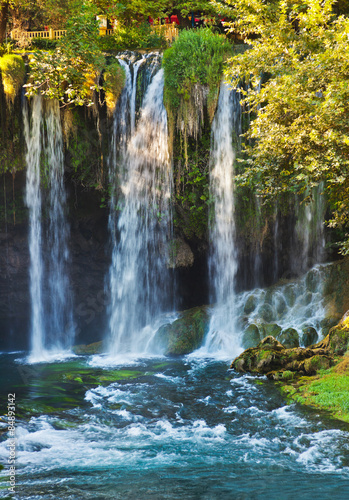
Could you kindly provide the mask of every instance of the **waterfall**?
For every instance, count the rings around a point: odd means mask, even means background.
[[[71,348],[74,338],[72,303],[66,266],[69,255],[67,243],[69,233],[65,215],[66,197],[64,185],[63,141],[59,105],[56,101],[43,102],[42,97],[36,96],[33,100],[31,121],[29,116],[28,105],[24,106],[25,139],[27,148],[26,159],[27,166],[26,179],[26,201],[29,211],[30,228],[29,233],[31,317],[31,361],[43,361]],[[42,177],[47,182],[41,183]],[[42,164],[44,172],[40,173]]]
[[[214,202],[214,208],[213,219],[210,224],[210,232],[211,254],[209,262],[210,278],[212,293],[211,301],[216,303],[212,315],[209,329],[202,352],[220,352],[226,354],[232,352],[238,347],[234,334],[236,328],[235,323],[235,277],[237,270],[237,255],[235,243],[234,202],[234,186],[233,186],[235,151],[233,145],[233,134],[239,135],[241,128],[241,113],[239,95],[238,91],[231,91],[226,83],[221,84],[218,106],[212,126],[210,168],[210,194]]]
[[[110,331],[108,341],[110,354],[114,356],[123,353],[141,353],[145,351],[149,340],[149,328],[167,305],[169,277],[167,271],[167,237],[171,226],[170,222],[171,166],[168,149],[167,115],[163,103],[163,70],[160,70],[152,79],[145,96],[138,123],[128,141],[124,154],[119,155],[119,179],[122,210],[115,227],[115,197],[111,204],[111,224],[113,235],[113,248],[110,275],[111,308],[109,325]],[[132,86],[132,79],[128,78],[122,97],[126,100],[135,95]],[[113,118],[118,121],[125,119],[124,113],[126,104],[120,103],[119,110]]]
[[[24,115],[25,139],[27,148],[26,159],[27,168],[26,175],[26,203],[29,209],[29,243],[30,265],[30,285],[31,307],[31,354],[40,357],[44,350],[44,334],[43,293],[42,287],[43,273],[42,250],[41,211],[40,168],[41,145],[42,97],[35,96],[33,101],[32,111],[31,128],[29,122],[29,114],[26,104],[23,109]]]
[[[314,265],[323,261],[325,245],[324,227],[325,211],[325,201],[323,193],[324,188],[323,183],[321,183],[309,193],[310,201],[306,202],[302,200],[297,196],[295,202],[295,208],[297,221],[295,226],[291,266],[293,273],[298,275],[307,271]]]

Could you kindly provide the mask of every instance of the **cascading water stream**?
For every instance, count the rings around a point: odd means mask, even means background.
[[[63,140],[58,101],[44,103],[42,97],[36,96],[33,100],[31,121],[29,117],[28,105],[24,106],[25,137],[27,146],[26,203],[29,209],[30,228],[29,235],[30,270],[30,289],[32,316],[31,323],[31,362],[44,361],[72,348],[74,337],[72,303],[66,267],[69,254],[67,245],[68,235],[68,228],[65,217],[66,196],[64,186]],[[41,165],[42,158],[47,166],[45,174],[48,192],[43,196]],[[46,215],[45,221],[43,216],[44,210]],[[47,230],[44,232],[44,223]]]
[[[145,96],[140,118],[134,133],[128,142],[124,158],[121,161],[120,180],[123,209],[118,219],[110,272],[111,306],[109,345],[109,353],[114,356],[122,353],[144,353],[149,342],[149,328],[166,306],[168,281],[167,268],[167,237],[171,226],[170,222],[171,164],[169,157],[167,138],[167,117],[163,102],[163,73],[161,69],[152,79]],[[133,96],[132,89],[124,95]]]
[[[233,134],[239,135],[241,127],[241,116],[239,94],[235,91],[231,91],[226,83],[221,84],[217,111],[212,126],[211,146],[210,193],[212,198],[215,202],[214,209],[214,216],[210,226],[211,255],[209,260],[210,278],[212,290],[211,302],[216,304],[213,311],[207,336],[204,345],[201,349],[201,353],[218,353],[229,355],[238,349],[238,344],[234,334],[236,329],[235,322],[235,278],[237,270],[237,254],[235,244],[234,197],[233,177],[234,173],[234,162],[236,154],[233,145]]]
[[[46,307],[48,320],[46,327],[50,347],[59,350],[66,350],[72,347],[74,338],[72,304],[72,298],[69,287],[69,282],[66,268],[69,257],[68,245],[69,229],[65,218],[66,194],[64,187],[64,172],[63,139],[59,105],[58,101],[49,100],[46,104],[46,135],[45,153],[49,170],[48,174],[49,182],[48,213],[49,223],[47,235],[48,269],[47,277],[48,283],[48,298]]]
[[[315,264],[323,261],[325,245],[324,227],[325,209],[325,201],[323,193],[324,186],[321,182],[316,188],[313,188],[310,201],[301,203],[300,197],[296,197],[295,203],[297,222],[295,228],[293,255],[291,263],[292,271],[296,274],[301,274],[307,271]]]
[[[30,221],[29,228],[30,277],[31,315],[31,354],[40,357],[44,350],[44,332],[43,297],[42,283],[43,275],[42,249],[41,212],[40,168],[41,142],[42,102],[41,97],[35,96],[33,99],[31,123],[31,127],[29,121],[29,112],[26,102],[23,109],[25,137],[27,148],[26,161],[27,165],[26,178],[26,203],[29,209],[29,217]]]

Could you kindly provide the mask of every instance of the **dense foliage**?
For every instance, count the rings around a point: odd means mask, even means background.
[[[127,50],[138,49],[161,48],[165,48],[167,43],[165,37],[160,33],[158,34],[151,29],[151,25],[147,22],[140,23],[136,22],[126,25],[119,22],[111,35],[100,37],[99,44],[102,51],[110,51],[114,52]]]
[[[66,104],[88,105],[92,103],[91,96],[91,91],[98,88],[98,80],[105,61],[100,51],[98,41],[98,24],[92,11],[87,9],[70,18],[67,24],[67,33],[59,42],[57,49],[53,53],[43,52],[32,55],[30,62],[31,80],[26,86],[28,96],[39,92],[50,98],[55,98]]]
[[[176,220],[188,238],[195,236],[203,238],[207,229],[207,222],[209,198],[208,188],[210,135],[210,123],[213,118],[217,103],[220,85],[223,74],[223,67],[225,58],[231,54],[231,46],[224,36],[214,33],[209,28],[182,31],[173,46],[165,51],[163,61],[165,78],[164,97],[165,104],[168,112],[170,132],[173,143],[175,170],[175,188],[177,204],[177,215]],[[180,132],[175,138],[176,129]]]
[[[16,96],[19,90],[23,84],[25,76],[25,68],[23,60],[21,56],[12,54],[7,54],[0,58],[0,68],[2,79],[3,86],[5,94],[9,100],[13,103]]]
[[[231,46],[224,36],[214,33],[209,28],[194,30],[187,30],[182,32],[172,47],[166,50],[164,54],[163,64],[165,76],[165,90],[164,96],[165,104],[169,113],[172,127],[176,125],[178,129],[182,131],[185,139],[189,136],[198,137],[200,126],[203,122],[203,106],[207,105],[210,118],[213,119],[214,112],[216,107],[220,83],[222,78],[224,60],[231,52]]]
[[[260,193],[266,196],[274,196],[281,192],[288,191],[309,195],[312,187],[324,182],[334,210],[332,225],[343,226],[349,222],[349,120],[349,63],[347,55],[349,50],[349,19],[344,16],[337,17],[333,12],[332,1],[309,0],[305,2],[291,1],[277,1],[266,3],[260,0],[249,2],[238,0],[233,2],[237,18],[234,28],[241,32],[252,48],[243,54],[235,56],[230,62],[229,76],[252,81],[246,97],[252,111],[257,114],[248,131],[245,151],[247,159],[245,172],[240,176],[240,182],[255,186]]]

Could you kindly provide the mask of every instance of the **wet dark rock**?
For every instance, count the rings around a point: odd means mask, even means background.
[[[307,290],[313,293],[321,291],[321,277],[319,271],[316,269],[314,269],[309,272],[308,273],[306,279],[306,284]]]
[[[77,345],[73,347],[73,352],[78,355],[88,355],[99,354],[103,352],[103,343],[104,342],[101,341],[86,345],[85,344]]]
[[[259,327],[262,338],[270,336],[277,338],[280,334],[282,330],[282,328],[278,325],[274,323],[266,323],[259,325]]]
[[[259,317],[264,321],[268,323],[271,323],[274,317],[274,313],[272,307],[268,304],[263,304],[263,305],[259,307],[258,312]]]
[[[338,324],[341,318],[337,315],[335,316],[328,316],[321,321],[320,324],[320,328],[321,326],[323,336],[327,336],[331,329],[333,327]]]
[[[296,372],[300,374],[311,375],[321,368],[328,368],[334,364],[333,357],[326,349],[320,348],[287,348],[281,344],[278,340],[270,336],[262,340],[256,348],[250,348],[246,350],[232,362],[231,368],[241,372],[247,372],[265,374],[272,379],[280,379],[280,373],[285,371]]]
[[[292,285],[288,285],[290,286],[285,287],[284,295],[288,306],[291,307],[293,306],[296,300],[296,296],[294,288]]]
[[[280,342],[286,347],[288,348],[292,348],[299,347],[299,336],[297,331],[293,328],[288,328],[283,331],[279,337]]]
[[[157,332],[154,339],[154,345],[158,345],[164,351],[166,355],[181,355],[188,354],[198,348],[202,343],[208,331],[210,318],[209,311],[207,306],[203,306],[187,310],[181,313],[179,318],[170,324],[163,325]]]
[[[172,269],[184,267],[185,268],[193,266],[194,262],[194,255],[189,245],[181,238],[176,238],[172,243],[170,249],[170,255],[168,267]]]
[[[282,296],[278,296],[276,302],[276,311],[279,316],[283,315],[285,312],[287,308],[287,304],[285,300]]]
[[[303,346],[307,347],[315,343],[318,337],[318,335],[316,329],[310,326],[306,327],[304,327],[302,331],[302,336],[301,341],[303,345]]]
[[[349,348],[349,318],[345,316],[340,323],[331,329],[329,334],[321,341],[313,346],[315,348],[320,348],[326,350],[332,354],[341,356],[347,352]]]
[[[247,314],[247,315],[252,313],[256,308],[258,304],[258,300],[254,295],[250,295],[246,301],[244,308],[244,313]]]
[[[242,346],[246,349],[251,347],[255,347],[260,341],[260,335],[258,327],[254,324],[250,324],[245,330],[242,337]]]

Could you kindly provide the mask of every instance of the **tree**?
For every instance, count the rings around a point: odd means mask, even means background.
[[[349,49],[349,19],[344,16],[336,17],[333,12],[333,0],[286,1],[276,0],[268,3],[258,0],[234,0],[237,21],[232,29],[238,29],[252,46],[250,50],[231,59],[227,73],[231,77],[251,82],[246,94],[246,100],[256,117],[252,122],[246,137],[245,153],[248,159],[245,163],[245,169],[238,182],[255,185],[259,192],[265,196],[273,196],[285,191],[307,194],[311,193],[311,188],[323,182],[334,212],[331,225],[341,227],[349,222],[349,64],[347,56]]]
[[[5,0],[0,2],[0,42],[1,44],[5,40],[7,24],[8,20],[9,10],[9,1]]]
[[[56,98],[65,104],[88,105],[92,104],[91,91],[98,88],[98,79],[105,62],[104,57],[100,51],[98,42],[99,30],[98,23],[95,18],[95,10],[88,5],[83,7],[79,13],[70,17],[66,24],[67,34],[60,39],[57,49],[52,53],[42,53],[34,54],[30,61],[30,81],[26,86],[28,95],[39,93],[50,98]]]

